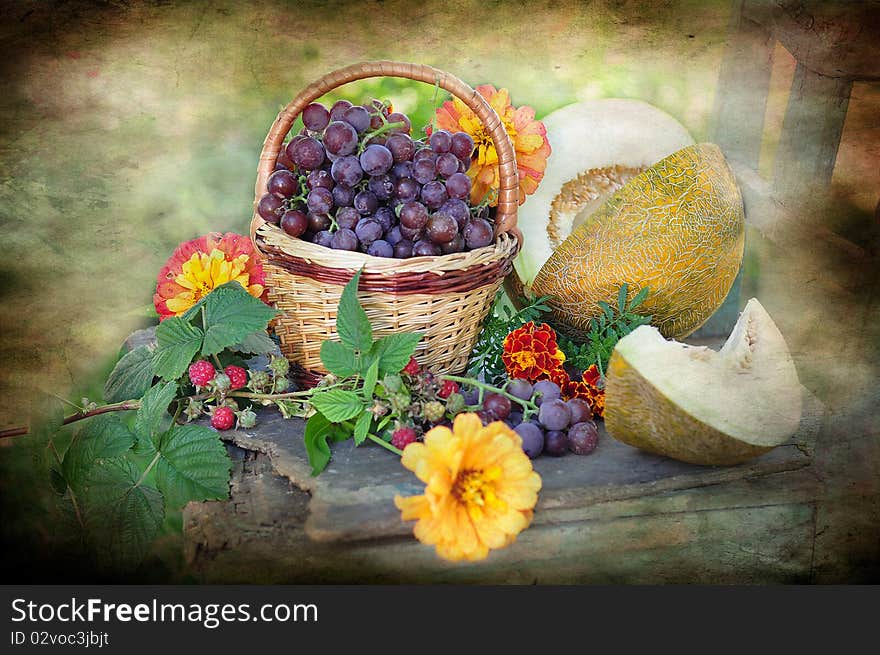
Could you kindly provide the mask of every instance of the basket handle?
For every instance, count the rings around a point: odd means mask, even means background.
[[[381,60],[357,63],[331,72],[307,86],[279,113],[264,142],[259,161],[255,190],[254,211],[250,227],[250,237],[255,240],[257,229],[265,222],[256,211],[257,203],[265,192],[267,179],[274,172],[276,161],[285,138],[293,123],[305,107],[332,90],[349,82],[372,77],[397,77],[439,86],[464,102],[482,122],[492,138],[498,157],[500,187],[496,214],[495,235],[510,233],[522,244],[522,236],[517,226],[517,212],[519,196],[518,177],[514,148],[503,124],[495,111],[481,95],[460,79],[448,73],[426,65]]]

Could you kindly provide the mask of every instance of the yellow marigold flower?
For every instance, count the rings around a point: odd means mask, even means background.
[[[503,422],[494,422],[484,427],[475,413],[457,415],[452,430],[442,426],[435,427],[425,435],[424,442],[409,444],[404,451],[401,463],[427,485],[423,495],[407,497],[395,496],[395,504],[402,513],[402,520],[416,520],[414,535],[425,544],[434,545],[439,556],[449,561],[478,560],[487,557],[490,549],[502,548],[513,542],[518,534],[529,525],[542,481],[523,451],[520,437]]]
[[[534,193],[543,177],[547,159],[551,152],[544,123],[534,120],[535,110],[527,106],[516,108],[512,106],[507,88],[498,90],[492,85],[480,85],[475,90],[485,98],[501,119],[514,147],[519,177],[519,205],[524,202],[526,196]],[[497,206],[497,194],[500,184],[498,156],[490,135],[476,115],[458,97],[442,105],[436,112],[436,124],[438,129],[445,129],[451,132],[466,132],[474,139],[475,147],[471,165],[467,173],[472,180],[471,202],[476,206],[489,193],[490,205]]]

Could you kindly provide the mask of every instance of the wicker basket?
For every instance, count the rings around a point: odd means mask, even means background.
[[[282,311],[273,328],[280,338],[282,351],[295,366],[301,382],[313,382],[323,369],[319,354],[322,341],[336,338],[336,310],[343,287],[360,268],[359,298],[371,321],[375,337],[397,332],[421,332],[424,336],[415,357],[436,372],[459,373],[465,367],[483,321],[521,243],[521,235],[515,224],[518,201],[518,178],[513,146],[497,114],[474,89],[450,74],[428,66],[387,61],[362,62],[330,73],[305,88],[280,112],[266,138],[261,152],[255,189],[255,206],[264,193],[286,135],[303,108],[340,85],[364,78],[386,76],[401,77],[439,86],[463,101],[478,116],[492,138],[498,154],[500,173],[499,199],[495,219],[496,244],[468,252],[401,260],[375,257],[356,252],[334,250],[286,235],[279,227],[265,222],[255,210],[250,228],[251,237],[264,258],[269,301]]]

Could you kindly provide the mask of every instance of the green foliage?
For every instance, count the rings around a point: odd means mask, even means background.
[[[603,378],[612,352],[618,341],[638,327],[650,323],[652,316],[636,314],[635,310],[642,304],[649,294],[649,288],[645,287],[639,290],[627,305],[628,286],[625,282],[619,290],[615,307],[602,300],[597,303],[602,312],[598,318],[591,319],[586,342],[578,344],[562,336],[558,339],[559,346],[566,356],[566,362],[579,370],[583,371],[596,364]]]
[[[181,507],[190,501],[224,499],[228,497],[228,485],[231,463],[225,449],[216,432],[203,426],[187,424],[179,425],[161,435],[158,449],[159,457],[156,464],[156,482],[170,507]]]
[[[502,359],[504,340],[509,333],[529,322],[539,322],[543,314],[550,310],[544,303],[549,296],[522,298],[523,309],[517,311],[512,305],[504,292],[499,290],[492,308],[483,325],[469,362],[468,372],[471,377],[482,377],[486,382],[498,386],[506,376],[505,368]]]
[[[104,401],[108,403],[115,403],[130,399],[142,397],[150,387],[155,376],[152,351],[146,346],[141,346],[124,355],[116,364],[106,381],[103,394]]]

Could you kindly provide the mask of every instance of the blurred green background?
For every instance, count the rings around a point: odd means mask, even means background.
[[[0,428],[24,422],[28,416],[23,391],[36,386],[76,400],[85,393],[94,398],[126,335],[151,322],[155,275],[178,243],[211,231],[246,232],[250,220],[257,161],[264,137],[280,108],[302,87],[328,71],[360,60],[384,58],[425,63],[447,70],[475,86],[484,82],[509,89],[514,104],[535,107],[538,117],[573,101],[606,97],[638,98],[656,105],[684,123],[697,141],[706,140],[733,4],[727,0],[501,2],[492,0],[347,2],[5,2],[0,10],[0,76],[0,221],[2,225],[0,351]],[[877,200],[878,91],[873,85],[855,85],[834,182],[857,226],[870,218]],[[434,87],[392,79],[362,81],[339,90],[337,96],[359,101],[374,97],[390,100],[421,127],[433,113]],[[762,172],[770,171],[794,64],[783,51],[774,62],[773,83],[765,117],[768,134],[762,154]],[[18,480],[6,468],[6,502],[37,505],[22,459]],[[764,251],[747,251],[748,295],[756,294]],[[22,535],[34,535],[33,526],[15,524]]]

